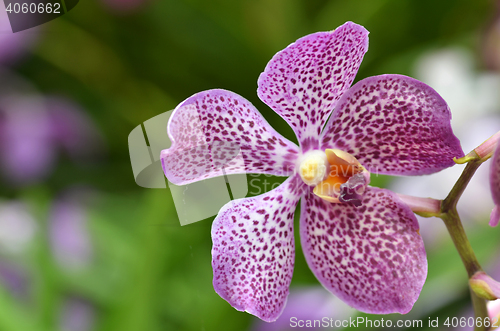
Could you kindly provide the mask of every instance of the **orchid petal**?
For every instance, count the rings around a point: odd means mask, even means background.
[[[181,103],[174,111],[168,123],[168,133],[172,143],[171,148],[161,151],[161,158],[163,169],[168,179],[174,184],[182,185],[226,174],[261,173],[282,176],[290,175],[293,171],[298,153],[298,147],[275,131],[260,114],[251,103],[233,92],[217,89],[198,93]],[[242,160],[236,157],[241,152]]]
[[[490,185],[493,201],[495,203],[495,207],[492,212],[490,218],[490,225],[495,227],[498,223],[500,218],[500,212],[499,208],[500,204],[500,144],[498,144],[492,157],[490,169]]]
[[[216,292],[236,309],[242,311],[246,311],[268,322],[276,320],[284,309],[292,276],[294,264],[294,248],[293,225],[294,211],[304,185],[297,175],[289,178],[282,184],[278,188],[256,197],[240,199],[230,202],[223,207],[214,221],[212,227],[212,238],[213,242],[212,257],[212,263],[214,274],[213,286]]]
[[[427,275],[427,261],[422,239],[418,232],[419,228],[417,220],[409,208],[391,191],[371,187],[367,187],[363,196],[362,206],[357,208],[348,204],[331,204],[310,193],[302,199],[300,229],[302,247],[309,266],[318,279],[327,289],[353,307],[364,312],[381,314],[398,312],[403,313],[409,312],[419,295]]]
[[[361,80],[344,94],[326,126],[321,138],[322,148],[337,148],[355,156],[369,172],[392,175],[421,175],[433,173],[454,165],[453,157],[459,158],[464,155],[459,141],[453,133],[450,125],[451,113],[445,101],[430,87],[412,78],[400,75],[380,75]]]
[[[344,92],[349,88],[354,79],[364,55],[368,47],[368,32],[363,26],[348,22],[333,31],[314,33],[299,39],[283,50],[277,53],[267,65],[264,72],[260,76],[258,82],[258,94],[261,99],[289,123],[295,132],[304,152],[310,149],[318,148],[318,137],[324,125],[335,105]]]

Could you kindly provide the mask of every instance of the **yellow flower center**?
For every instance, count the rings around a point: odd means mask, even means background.
[[[321,151],[315,150],[307,153],[302,156],[299,161],[299,168],[298,170],[303,182],[310,186],[315,186],[325,179],[327,174],[327,169],[329,166],[326,154]]]
[[[305,154],[299,160],[299,173],[304,183],[310,186],[314,186],[313,193],[325,200],[334,203],[339,203],[340,186],[345,183],[353,176],[366,170],[355,157],[338,149],[328,149],[324,152],[320,151],[312,151]],[[364,191],[364,187],[359,189]]]

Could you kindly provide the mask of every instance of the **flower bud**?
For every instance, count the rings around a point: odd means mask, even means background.
[[[500,298],[500,283],[496,281],[489,276],[483,271],[479,271],[472,276],[469,280],[470,288],[480,297],[489,300],[495,300]]]

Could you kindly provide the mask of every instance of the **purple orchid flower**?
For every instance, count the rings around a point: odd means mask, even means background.
[[[493,201],[495,206],[491,213],[489,225],[494,226],[498,225],[500,217],[500,144],[497,143],[494,153],[492,157],[492,163],[490,169],[490,184]]]
[[[279,317],[286,303],[294,265],[293,217],[296,205],[301,198],[300,232],[301,242],[308,265],[325,288],[353,307],[368,313],[408,313],[418,297],[427,275],[426,255],[417,220],[411,210],[392,191],[368,186],[370,172],[393,175],[421,175],[433,173],[453,165],[453,158],[464,155],[458,140],[453,134],[450,124],[451,114],[445,101],[430,87],[414,79],[399,75],[383,75],[364,79],[350,88],[368,46],[368,31],[360,25],[348,22],[333,31],[314,33],[298,40],[274,56],[258,79],[258,96],[292,126],[300,144],[299,148],[276,132],[249,102],[239,95],[223,90],[210,90],[196,94],[182,102],[174,111],[167,126],[172,148],[162,151],[161,156],[164,173],[173,184],[182,185],[219,175],[251,172],[290,177],[276,189],[259,196],[235,200],[223,206],[212,225],[214,286],[216,292],[238,310],[244,310],[266,321],[274,321]],[[226,159],[235,152],[233,144],[240,147],[245,166]]]

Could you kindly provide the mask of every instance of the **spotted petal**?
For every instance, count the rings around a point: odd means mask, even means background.
[[[498,143],[496,148],[491,161],[490,172],[490,185],[493,201],[495,205],[490,217],[490,225],[495,227],[498,223],[500,218],[500,144]]]
[[[214,275],[213,283],[216,292],[236,309],[242,311],[246,311],[268,322],[276,320],[284,308],[289,291],[289,286],[291,281],[294,263],[293,217],[296,205],[300,197],[300,191],[304,186],[297,175],[288,179],[276,189],[256,197],[240,199],[228,203],[221,209],[212,226],[212,238],[213,242],[212,257],[212,263]]]
[[[335,204],[329,203],[309,192],[302,200],[300,227],[301,242],[308,265],[321,283],[334,294],[353,307],[363,312],[382,314],[398,312],[403,313],[410,311],[420,292],[426,278],[427,270],[427,261],[422,239],[418,232],[419,226],[413,213],[395,194],[388,190],[368,187],[364,194],[361,208],[346,204]]]
[[[264,72],[260,76],[258,82],[258,94],[261,99],[288,122],[295,132],[301,145],[303,151],[319,147],[317,139],[328,117],[339,99],[352,83],[368,46],[368,32],[363,26],[348,22],[333,31],[314,33],[299,39],[283,50],[277,53],[267,65]]]
[[[290,175],[293,171],[295,160],[298,154],[298,147],[275,131],[266,121],[249,101],[234,93],[225,90],[215,89],[196,94],[181,103],[174,111],[168,123],[168,133],[172,143],[171,148],[161,151],[161,157],[163,169],[168,179],[174,184],[181,185],[208,178],[229,174],[246,173],[261,173],[282,176]],[[241,155],[244,162],[239,161],[236,155]]]
[[[450,125],[451,113],[445,101],[430,87],[412,78],[400,75],[381,75],[364,79],[355,84],[341,99],[326,126],[321,139],[323,148],[337,148],[353,155],[371,172],[392,175],[421,175],[433,173],[454,165],[453,157],[460,157],[464,155],[459,141],[453,133]]]

